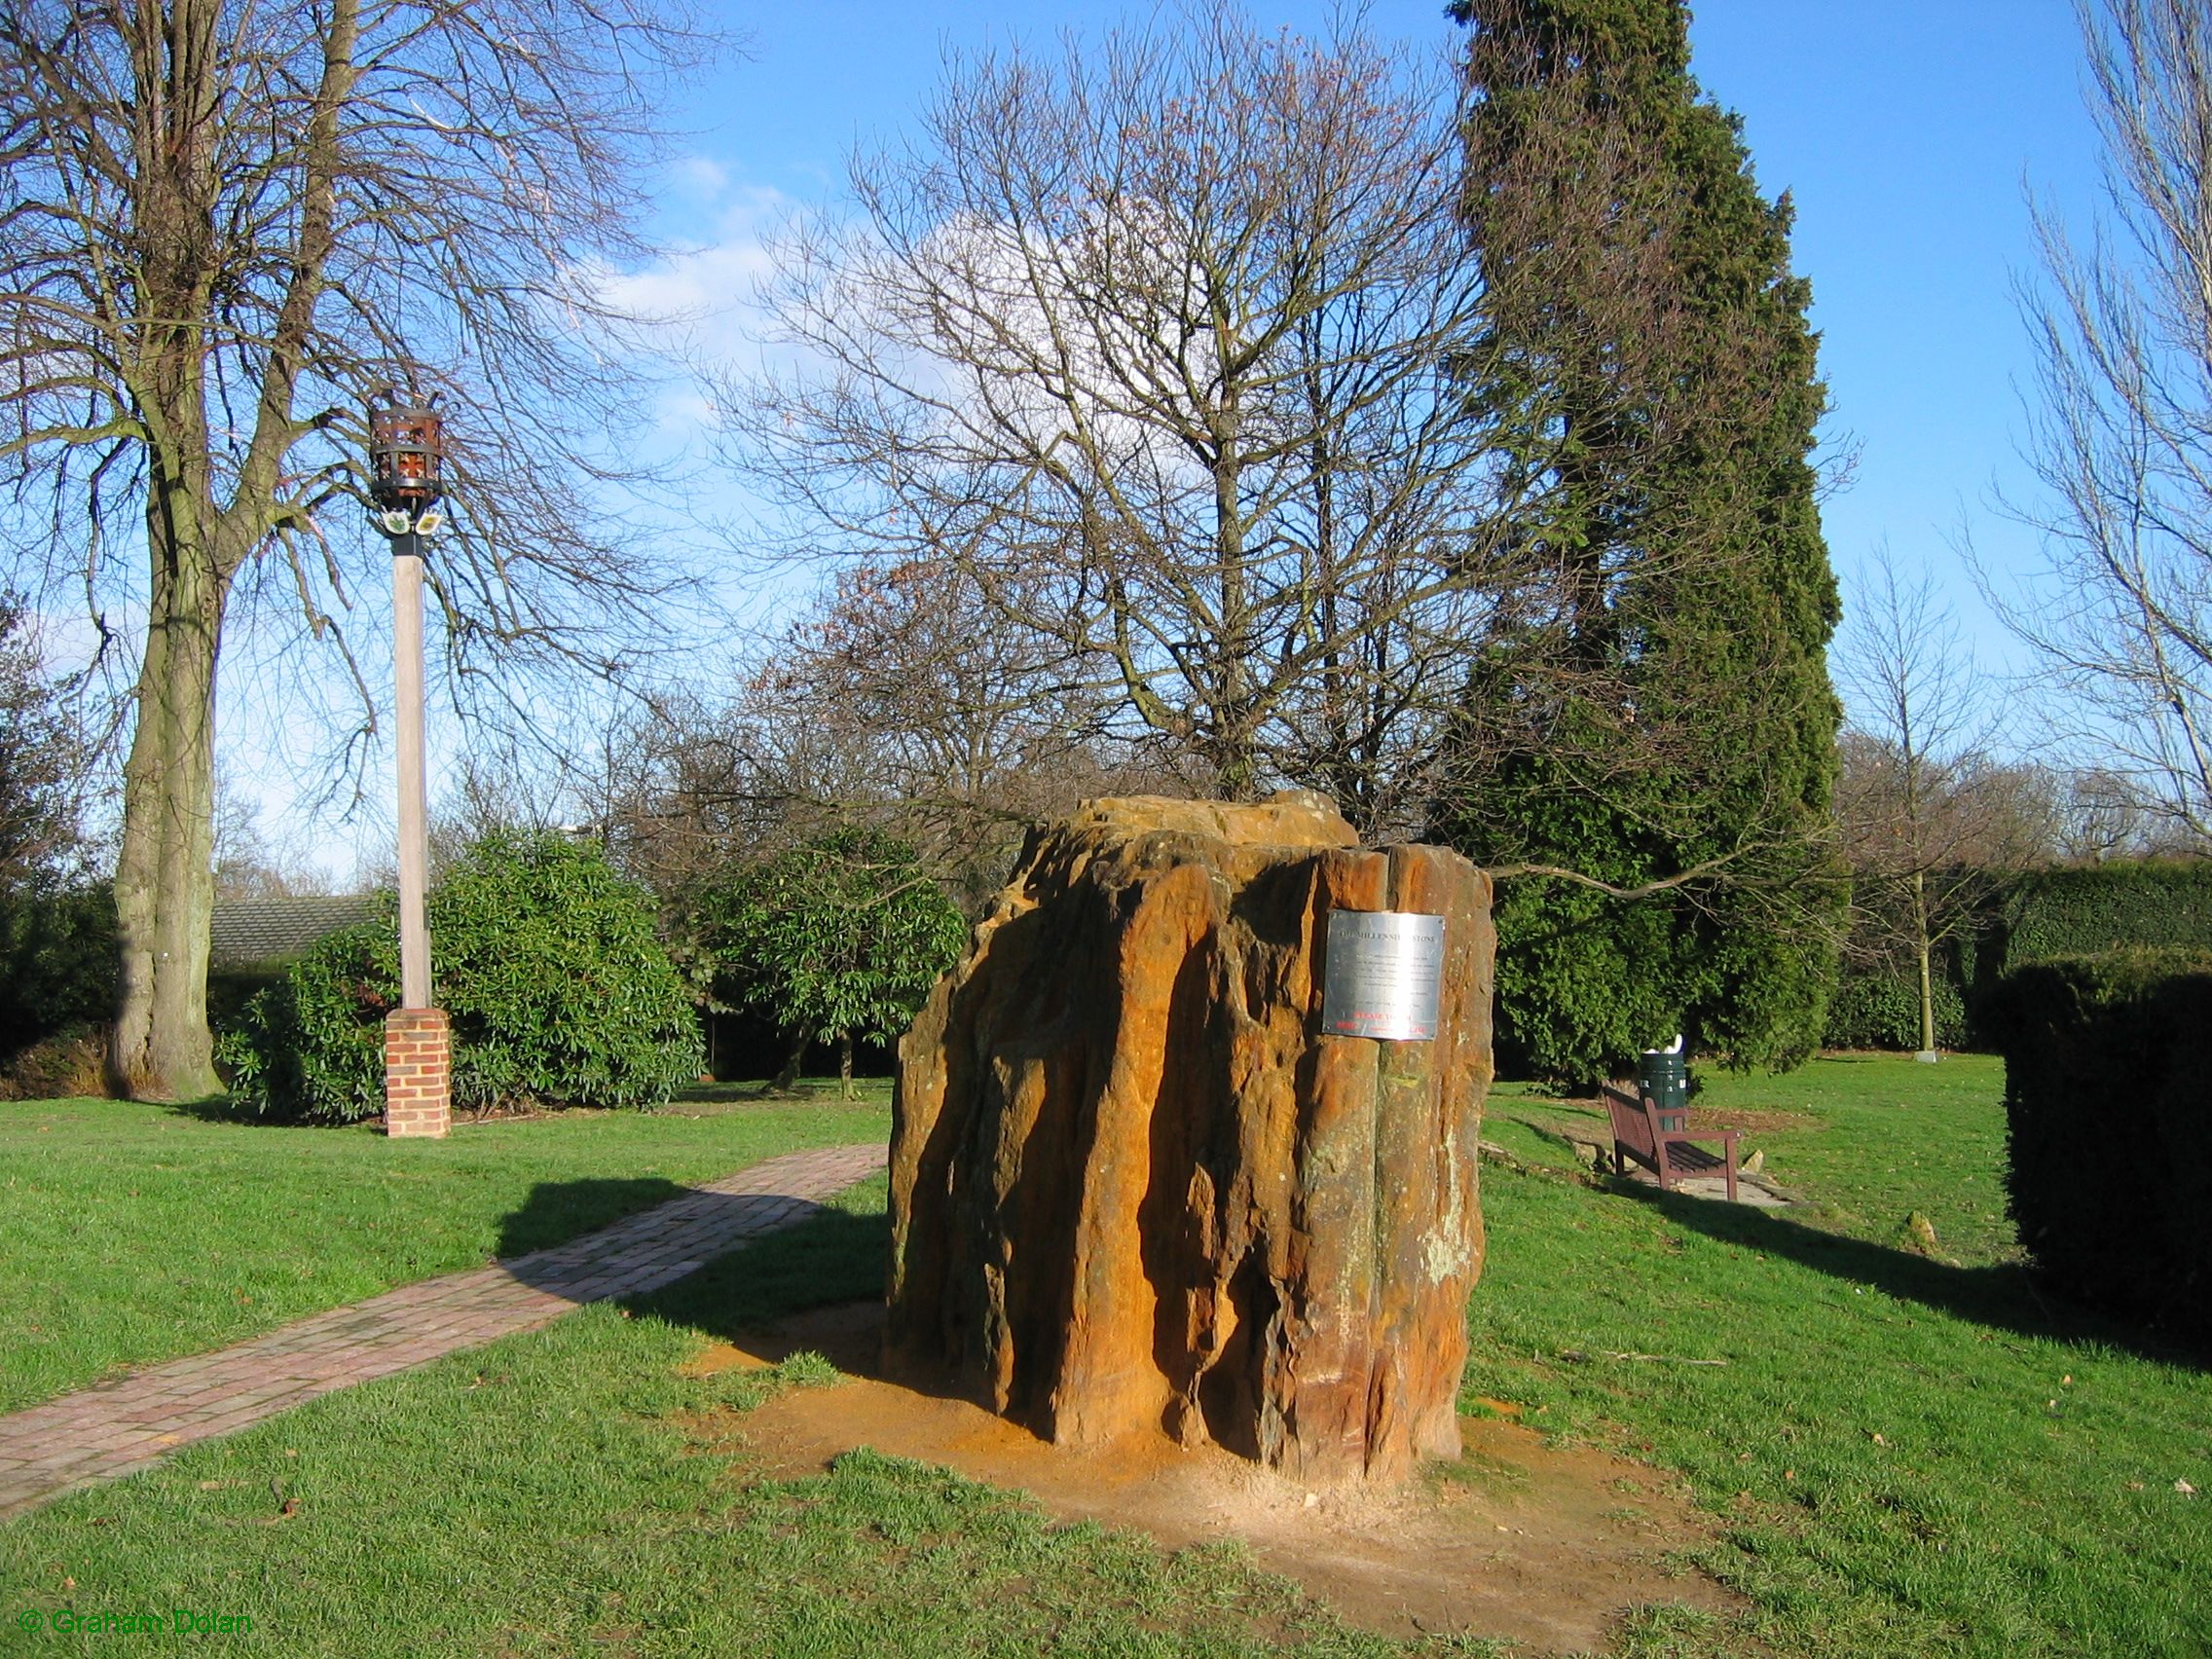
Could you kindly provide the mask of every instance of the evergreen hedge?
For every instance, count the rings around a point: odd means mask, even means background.
[[[1828,1006],[1822,1046],[1828,1049],[1917,1051],[1921,1037],[1919,986],[1916,973],[1846,972]],[[1954,1051],[1970,1045],[1966,999],[1939,960],[1932,986],[1937,1047]]]
[[[117,992],[116,912],[111,887],[103,883],[68,889],[23,892],[0,898],[0,1061],[50,1038],[79,1032],[112,1017]]]
[[[1995,1047],[1995,1036],[1987,1027],[1987,1004],[2008,974],[2033,961],[2088,956],[2131,948],[2212,949],[2212,861],[2152,860],[1994,875],[1972,917],[1936,951],[1938,1044],[1944,1048]],[[1824,1047],[1915,1050],[1919,1043],[1916,972],[1906,963],[1893,969],[1848,971],[1829,1009]]]
[[[1996,891],[1990,914],[1980,933],[1972,966],[1978,988],[1992,987],[2009,969],[2030,961],[2085,956],[2137,946],[2212,950],[2212,861],[2158,860],[2027,872],[2009,877]]]
[[[2153,1321],[2189,1341],[2212,1340],[2212,951],[2137,949],[2030,963],[2006,976],[1988,997],[1983,1017],[2006,1059],[2009,1204],[2023,1246],[2058,1290],[2100,1309]]]
[[[546,1103],[599,1106],[659,1105],[702,1068],[702,1045],[690,992],[656,934],[652,899],[607,864],[601,847],[553,835],[499,834],[478,843],[427,900],[436,1002],[453,1021],[453,1102],[464,1108]],[[235,1097],[268,1115],[294,1121],[343,1123],[372,1116],[383,1109],[383,1018],[400,1003],[395,903],[386,894],[375,918],[325,937],[251,1003],[217,1048]]]

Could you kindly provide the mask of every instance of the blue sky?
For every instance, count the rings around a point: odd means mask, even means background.
[[[2029,184],[2077,212],[2094,205],[2093,136],[2079,94],[2080,39],[2066,0],[1706,0],[1693,11],[1694,68],[1710,94],[1740,114],[1762,187],[1790,191],[1797,207],[1796,264],[1812,279],[1832,405],[1828,435],[1861,446],[1855,484],[1826,504],[1831,553],[1850,598],[1854,565],[1885,536],[1899,559],[1928,562],[1944,575],[1976,642],[1995,658],[2006,650],[1948,546],[1963,526],[2001,569],[2032,564],[2032,542],[1989,507],[1994,487],[2025,488],[2015,449],[2030,363],[2010,289],[2034,265],[2024,192]],[[804,0],[785,8],[723,7],[723,21],[751,33],[751,55],[701,81],[680,116],[690,161],[672,180],[661,229],[672,239],[714,248],[704,268],[740,278],[750,268],[746,238],[755,210],[774,201],[833,201],[854,141],[897,137],[935,81],[944,50],[1011,40],[1048,43],[1063,28],[1092,29],[1150,9],[1048,1],[885,6],[869,0]],[[1381,0],[1369,14],[1379,34],[1448,51],[1458,34],[1437,0]],[[1314,29],[1330,9],[1311,0],[1256,0],[1250,10],[1262,23]]]
[[[2067,0],[1703,0],[1693,18],[1694,69],[1710,94],[1739,114],[1762,187],[1790,192],[1797,206],[1796,265],[1812,280],[1831,402],[1828,437],[1860,447],[1855,482],[1825,506],[1830,552],[1851,608],[1857,566],[1878,542],[1938,572],[1985,666],[2007,667],[2014,653],[1983,608],[1951,544],[1965,531],[2000,573],[2033,567],[2033,539],[1992,508],[1994,492],[2028,490],[2016,450],[2031,364],[2011,289],[2035,266],[2024,192],[2031,186],[2079,217],[2095,205],[2093,134],[2080,99],[2080,40]],[[706,329],[738,351],[739,305],[761,267],[760,236],[782,209],[836,202],[854,143],[899,138],[937,79],[944,50],[1014,41],[1049,45],[1055,33],[1150,16],[1153,8],[1035,0],[1023,4],[807,0],[776,7],[710,3],[710,17],[750,38],[750,53],[694,79],[669,117],[686,132],[660,191],[659,236],[679,252],[634,277],[639,299],[722,313]],[[1378,34],[1446,53],[1459,38],[1438,0],[1378,0],[1367,16]],[[321,861],[340,870],[386,840],[373,805],[365,823],[313,835]],[[1318,0],[1246,0],[1261,24],[1315,30],[1330,13]],[[775,595],[726,590],[733,611],[756,624],[775,607]],[[433,777],[453,778],[460,735],[433,731]],[[256,744],[255,719],[234,704],[230,752]],[[270,777],[261,792],[266,818],[283,818],[289,792]],[[682,394],[671,396],[671,434],[694,430]],[[369,800],[388,798],[388,788],[371,779]],[[742,498],[718,503],[742,521]],[[730,623],[700,618],[709,636]]]

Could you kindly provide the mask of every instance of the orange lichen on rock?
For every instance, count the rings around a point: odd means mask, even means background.
[[[1369,852],[1323,797],[1289,791],[1253,807],[1142,797],[1097,801],[1032,834],[1014,878],[902,1043],[891,1166],[894,1263],[886,1341],[896,1362],[950,1370],[986,1404],[1061,1445],[1097,1446],[1134,1432],[1217,1444],[1309,1482],[1400,1478],[1421,1457],[1457,1455],[1455,1397],[1465,1353],[1464,1302],[1483,1261],[1476,1149],[1490,1071],[1493,938],[1488,877],[1452,852],[1422,845]],[[1436,1038],[1421,1043],[1327,1036],[1320,1031],[1327,915],[1334,909],[1418,911],[1447,918]]]

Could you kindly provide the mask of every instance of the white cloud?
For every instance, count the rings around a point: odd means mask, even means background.
[[[577,281],[596,298],[633,320],[680,370],[658,404],[660,436],[679,445],[715,425],[716,414],[701,386],[722,377],[747,373],[762,361],[764,329],[757,295],[776,268],[778,240],[797,204],[768,185],[730,185],[725,169],[708,158],[694,156],[678,165],[678,183],[697,203],[669,203],[663,223],[676,232],[661,257],[632,270],[605,269],[576,273]]]
[[[746,337],[733,331],[751,310],[759,283],[773,271],[776,233],[793,208],[789,199],[768,186],[748,186],[731,193],[707,215],[706,234],[678,239],[660,259],[634,271],[593,273],[592,287],[599,296],[632,315],[667,328],[687,330],[688,346],[731,349]]]
[[[729,185],[728,169],[711,157],[692,155],[681,159],[672,169],[675,180],[682,188],[710,201],[720,197]]]

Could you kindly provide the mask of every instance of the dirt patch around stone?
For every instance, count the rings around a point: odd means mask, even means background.
[[[713,1346],[685,1368],[694,1375],[769,1365],[805,1350],[823,1353],[849,1379],[834,1386],[792,1389],[724,1423],[758,1476],[785,1479],[819,1474],[839,1455],[860,1447],[947,1467],[984,1484],[1029,1493],[1053,1518],[1142,1530],[1169,1548],[1238,1538],[1264,1567],[1296,1580],[1356,1626],[1396,1638],[1461,1634],[1511,1641],[1531,1655],[1604,1651],[1626,1612],[1665,1602],[1725,1614],[1748,1604],[1705,1574],[1670,1567],[1665,1557],[1712,1536],[1714,1522],[1686,1504],[1665,1474],[1593,1450],[1552,1449],[1535,1430],[1501,1418],[1463,1419],[1464,1456],[1389,1493],[1307,1489],[1212,1447],[1184,1451],[1161,1435],[1082,1453],[1057,1448],[966,1400],[942,1397],[881,1375],[881,1306],[859,1304],[813,1310],[760,1336]]]

